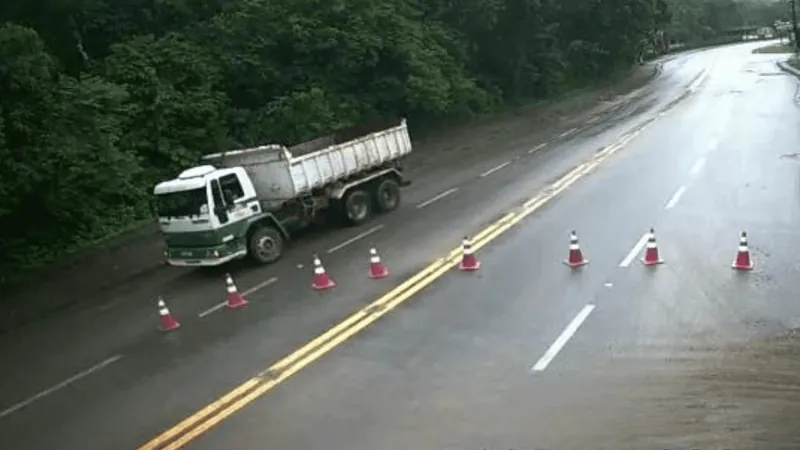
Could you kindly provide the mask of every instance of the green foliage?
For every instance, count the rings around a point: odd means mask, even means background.
[[[666,27],[682,39],[708,38],[761,13],[759,21],[773,20],[769,8],[728,0],[436,0],[47,0],[35,2],[6,2],[0,6],[0,204],[0,284],[31,267],[53,259],[81,245],[109,235],[148,217],[151,186],[196,161],[200,155],[229,148],[279,142],[288,145],[312,138],[335,128],[381,118],[406,116],[414,123],[428,124],[494,110],[505,103],[544,98],[604,78],[639,61]]]
[[[720,41],[722,37],[739,37],[743,29],[771,26],[778,20],[787,20],[789,16],[789,11],[786,0],[665,0],[672,15],[672,21],[666,29],[672,40],[691,45],[714,41]]]

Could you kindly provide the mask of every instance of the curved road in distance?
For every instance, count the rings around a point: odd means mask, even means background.
[[[659,77],[600,118],[580,116],[547,137],[537,133],[499,147],[495,160],[463,158],[463,165],[448,176],[425,177],[410,191],[403,209],[359,229],[334,233],[301,248],[318,251],[340,287],[323,295],[311,292],[308,258],[298,250],[282,265],[236,273],[236,282],[252,302],[244,311],[210,310],[222,300],[223,287],[215,280],[198,280],[195,287],[153,292],[139,303],[128,301],[58,321],[59,328],[33,329],[0,341],[8,370],[0,376],[0,433],[13,448],[135,449],[190,416],[190,423],[153,448],[238,448],[340,449],[404,448],[569,448],[592,445],[710,447],[769,435],[775,443],[792,444],[796,427],[771,416],[776,409],[790,412],[791,390],[776,392],[794,381],[780,379],[789,364],[782,335],[794,327],[799,308],[792,300],[792,241],[797,237],[796,151],[800,137],[796,81],[775,68],[776,55],[752,55],[753,43],[679,55],[664,61]],[[362,333],[329,341],[329,355],[318,349],[251,383],[236,405],[222,405],[203,418],[197,412],[458,246],[461,236],[477,234],[511,210],[519,220],[502,234],[486,232],[479,244],[482,270],[469,276],[452,270],[400,305]],[[648,270],[629,254],[650,226],[655,227],[665,264]],[[152,297],[163,294],[184,327],[165,336],[156,332]],[[730,268],[741,230],[748,230],[757,267],[752,273],[736,274]],[[590,264],[574,274],[564,264],[568,231],[576,228]],[[366,278],[369,242],[374,242],[394,275],[377,282]],[[368,231],[370,236],[340,245]]]

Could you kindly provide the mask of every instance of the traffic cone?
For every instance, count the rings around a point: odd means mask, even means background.
[[[389,276],[390,272],[388,268],[382,263],[379,255],[374,247],[370,247],[370,264],[369,277],[373,279],[381,279]]]
[[[584,258],[579,244],[579,240],[575,231],[573,230],[570,236],[570,241],[568,259],[563,262],[573,268],[576,268],[589,263],[588,259]]]
[[[312,284],[312,288],[319,291],[324,290],[330,289],[336,286],[335,282],[332,278],[328,276],[318,256],[314,253],[314,276]]]
[[[249,303],[240,292],[239,294],[237,287],[236,287],[230,274],[226,274],[227,296],[227,307],[232,309],[236,309],[245,307]]]
[[[459,269],[463,271],[475,271],[479,270],[480,266],[480,262],[476,258],[473,252],[470,241],[468,237],[464,237],[462,245],[462,254],[463,252],[462,261],[460,264]]]
[[[174,330],[180,327],[180,323],[172,316],[163,299],[164,298],[158,297],[158,304],[160,319],[160,329],[163,331],[169,331]]]
[[[650,230],[644,257],[642,258],[642,262],[646,265],[650,266],[664,263],[660,257],[654,231],[652,227]]]
[[[737,270],[752,270],[755,265],[753,260],[751,259],[748,245],[748,241],[747,236],[745,231],[741,232],[738,254],[731,267]]]

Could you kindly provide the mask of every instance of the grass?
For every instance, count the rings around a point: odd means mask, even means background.
[[[794,48],[792,44],[788,43],[778,43],[753,50],[753,53],[760,54],[775,54],[794,53]]]

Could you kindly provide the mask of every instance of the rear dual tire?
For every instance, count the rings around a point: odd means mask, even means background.
[[[341,201],[343,217],[346,223],[352,226],[357,226],[367,222],[373,215],[376,211],[384,213],[393,211],[399,207],[401,197],[399,184],[393,179],[388,178],[378,182],[370,191],[363,189],[355,189],[348,192]]]

